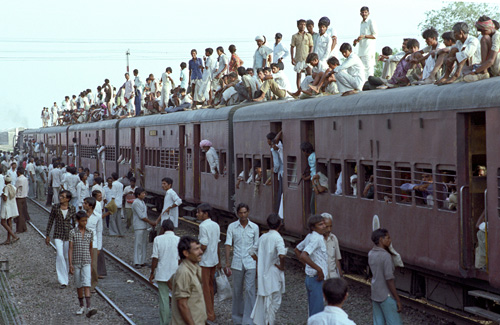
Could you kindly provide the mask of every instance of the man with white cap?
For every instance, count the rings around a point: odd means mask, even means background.
[[[208,162],[210,166],[210,171],[214,176],[217,180],[219,173],[219,160],[218,155],[216,151],[212,146],[212,145],[211,141],[205,139],[200,142],[200,146],[205,153],[206,159]]]
[[[273,50],[269,48],[269,47],[265,45],[266,41],[266,40],[265,36],[261,35],[260,35],[255,38],[258,47],[257,48],[254,55],[254,62],[253,67],[255,72],[257,69],[267,67],[269,62],[271,61],[271,56],[273,52]]]

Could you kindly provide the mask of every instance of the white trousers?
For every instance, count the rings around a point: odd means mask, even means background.
[[[117,212],[113,214],[110,216],[109,229],[109,235],[114,236],[122,236],[123,234],[123,224],[121,218],[121,208],[118,208]]]
[[[427,79],[430,75],[435,66],[436,60],[430,54],[429,56],[426,60],[424,70],[423,68],[422,80],[423,80]]]
[[[69,266],[68,254],[69,250],[69,241],[64,241],[60,239],[55,239],[54,241],[55,243],[57,256],[56,257],[56,269],[57,273],[58,281],[61,285],[68,285],[69,279],[68,280]]]
[[[357,90],[361,91],[363,87],[364,82],[360,76],[356,77],[349,74],[344,70],[341,71],[335,74],[336,79],[339,92],[342,93],[353,90]]]
[[[59,203],[59,191],[60,187],[53,187],[53,190],[52,203],[55,204]]]
[[[257,296],[256,302],[252,312],[251,317],[256,325],[275,325],[276,314],[280,307],[282,299],[282,295],[280,291],[277,292],[275,292],[268,296]]]
[[[147,254],[148,232],[146,229],[142,229],[138,230],[135,230],[134,233],[135,237],[134,244],[134,265],[139,264],[137,265],[145,264]]]
[[[365,68],[365,80],[368,80],[368,77],[374,75],[375,57],[375,55],[374,54],[370,54],[372,55],[360,56],[360,58]]]

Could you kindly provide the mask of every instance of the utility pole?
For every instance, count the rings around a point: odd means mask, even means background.
[[[127,73],[129,73],[129,61],[130,51],[129,48],[126,52],[127,69]]]

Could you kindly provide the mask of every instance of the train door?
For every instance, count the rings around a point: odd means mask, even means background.
[[[78,134],[78,141],[76,144],[77,148],[76,146],[74,154],[75,156],[75,166],[77,163],[77,166],[82,166],[80,150],[80,145],[81,147],[82,143],[81,131],[79,131]]]
[[[178,168],[179,176],[179,185],[178,183],[179,193],[180,197],[185,197],[185,169],[186,171],[185,164],[186,147],[185,134],[185,125],[180,125],[179,128],[179,164]]]
[[[145,128],[140,128],[140,136],[139,153],[138,158],[139,156],[139,164],[138,162],[139,168],[139,172],[138,174],[140,178],[140,183],[142,187],[145,187],[145,176],[144,172],[145,168]]]
[[[138,160],[137,157],[136,138],[136,132],[135,128],[131,128],[130,130],[131,152],[131,157],[129,157],[131,160],[131,167],[135,173],[136,177],[138,176],[137,170],[137,166],[136,164]]]
[[[316,201],[312,190],[311,181],[302,181],[302,190],[304,202],[303,207],[303,216],[305,221],[312,214],[316,214]],[[315,140],[314,125],[314,121],[301,121],[301,143],[308,142],[312,144],[313,148],[315,148]],[[301,172],[301,176],[311,173],[308,162],[308,156],[301,152],[301,160],[303,169]]]
[[[473,270],[479,270],[486,269],[486,256],[479,251],[484,248],[485,243],[483,237],[478,235],[478,227],[484,218],[485,204],[487,165],[486,136],[486,115],[484,111],[464,114],[459,114],[457,119],[458,123],[457,131],[458,131],[457,149],[458,155],[458,174],[457,185],[459,193],[460,215],[460,244],[461,268],[471,275]]]
[[[194,154],[193,157],[193,170],[194,174],[193,183],[193,194],[195,201],[199,202],[201,195],[201,183],[200,160],[200,148],[199,144],[201,140],[201,128],[200,124],[194,124],[193,137]]]
[[[272,191],[273,213],[279,213],[282,201],[283,185],[283,180],[278,173],[272,172]],[[282,129],[282,122],[270,122],[270,131],[278,135]],[[273,156],[271,156],[272,167],[273,171],[275,167],[275,162]],[[285,164],[282,160],[280,164]],[[284,157],[282,152],[281,157]],[[266,165],[265,171],[268,167]]]

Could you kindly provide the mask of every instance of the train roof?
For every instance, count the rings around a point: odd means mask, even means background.
[[[28,134],[36,134],[41,133],[41,128],[37,129],[25,129],[19,132],[19,133]]]
[[[68,125],[64,125],[66,126],[57,126],[53,127],[41,128],[39,129],[41,134],[54,133],[65,133],[68,128]]]
[[[70,132],[74,131],[91,130],[98,130],[116,128],[116,125],[121,121],[117,119],[111,119],[113,120],[108,120],[89,123],[73,124],[69,126],[69,130]]]
[[[401,113],[467,109],[478,108],[500,107],[500,78],[491,78],[486,80],[470,83],[463,82],[444,86],[437,86],[433,85],[405,87],[387,90],[377,90],[362,92],[356,95],[343,97],[339,95],[327,96],[302,100],[282,100],[266,102],[261,104],[242,107],[234,114],[234,122],[254,120],[274,120],[299,119],[339,116]]]
[[[227,120],[231,112],[234,107],[223,107],[218,109],[203,109],[172,113],[174,114],[158,114],[124,119],[120,123],[119,128],[139,127],[143,127],[160,125],[177,124],[192,123],[212,121],[220,121]]]

